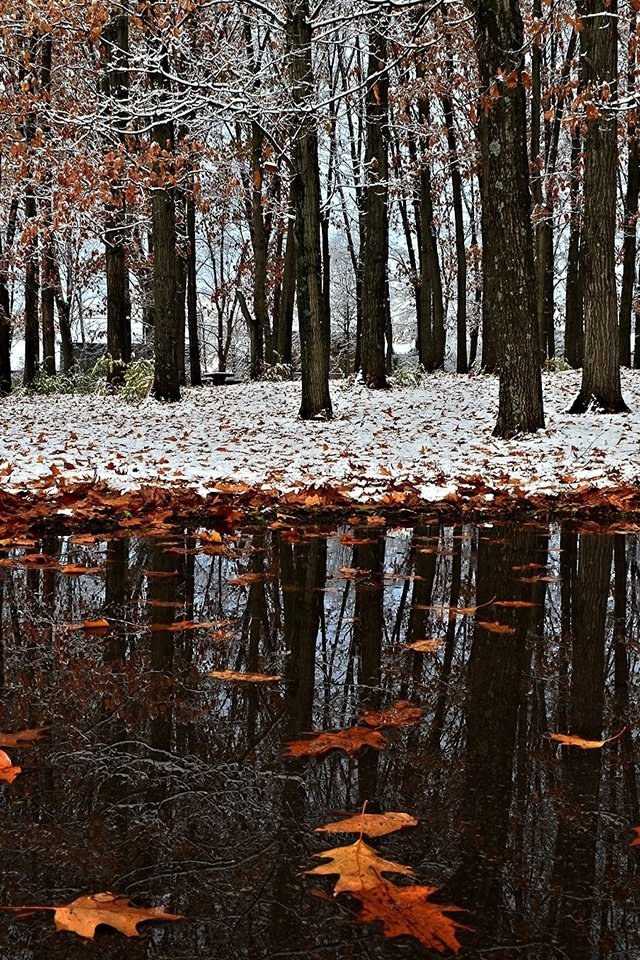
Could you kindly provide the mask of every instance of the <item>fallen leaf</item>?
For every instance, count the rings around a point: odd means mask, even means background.
[[[21,772],[22,767],[12,765],[11,759],[9,757],[3,750],[0,750],[0,781],[12,783]]]
[[[413,702],[401,700],[385,709],[381,710],[367,710],[361,714],[361,719],[367,726],[379,728],[411,725],[417,723],[423,715],[423,710]]]
[[[424,639],[405,645],[404,649],[410,649],[419,652],[426,653],[435,652],[444,644],[444,640],[440,639]]]
[[[23,748],[30,747],[32,743],[41,740],[47,735],[49,728],[26,729],[15,733],[4,733],[0,732],[0,745],[7,747],[19,747]]]
[[[139,908],[131,906],[129,898],[117,896],[108,892],[79,897],[67,905],[53,907],[56,930],[73,932],[89,939],[94,939],[97,926],[103,924],[113,927],[129,937],[139,936],[137,925],[143,921],[156,920],[181,920],[181,916],[168,913],[164,907]]]
[[[556,733],[549,733],[543,734],[546,738],[559,743],[565,746],[575,746],[584,749],[597,749],[602,747],[607,743],[617,740],[627,729],[626,725],[616,734],[611,737],[598,741],[585,739],[575,735]]]
[[[73,564],[65,564],[60,569],[60,573],[67,575],[94,575],[102,573],[101,568],[97,567],[90,567]]]
[[[476,627],[478,627],[493,633],[500,634],[513,634],[517,631],[514,627],[495,621],[476,621]]]
[[[227,580],[227,586],[240,586],[249,585],[261,582],[265,580],[267,575],[264,573],[259,572],[251,573],[251,572],[240,575],[235,578]]]
[[[218,621],[204,622],[186,621],[177,621],[167,626],[166,629],[171,632],[177,632],[189,630],[206,629],[216,628],[218,625]]]
[[[357,896],[381,883],[383,873],[397,873],[412,876],[414,871],[408,866],[388,861],[380,857],[375,849],[360,839],[353,844],[334,848],[315,854],[316,859],[328,860],[305,873],[312,875],[339,875],[334,887],[334,897],[343,892],[348,892]]]
[[[442,953],[448,950],[457,955],[461,946],[457,938],[459,930],[471,930],[446,914],[463,911],[460,907],[435,903],[428,898],[438,889],[427,885],[399,886],[386,881],[382,881],[364,891],[364,895],[360,897],[356,891],[349,891],[362,902],[357,918],[363,922],[381,922],[383,935],[388,938],[411,936],[429,949]]]
[[[640,846],[640,825],[632,828],[635,834],[634,838],[629,845],[633,846]]]
[[[317,732],[311,735],[308,739],[291,741],[286,747],[286,755],[295,757],[320,756],[334,749],[341,749],[351,757],[367,746],[377,749],[383,749],[387,742],[379,731],[366,727],[353,727],[348,729],[335,732]]]
[[[532,601],[518,600],[504,600],[502,601],[494,601],[493,605],[498,607],[519,609],[517,608],[532,608],[540,605]]]
[[[279,675],[270,675],[253,672],[244,672],[228,670],[222,671],[213,671],[206,674],[207,677],[226,680],[230,682],[270,683],[282,681],[283,677]]]
[[[342,833],[358,833],[373,837],[381,837],[405,828],[417,826],[418,820],[408,814],[400,812],[390,812],[382,814],[371,814],[363,813],[332,823],[315,828],[315,832]]]
[[[108,620],[104,618],[100,618],[95,620],[87,620],[82,623],[79,628],[87,632],[104,630],[109,628],[110,625]]]

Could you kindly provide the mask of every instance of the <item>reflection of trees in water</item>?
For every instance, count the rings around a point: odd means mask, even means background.
[[[301,873],[320,844],[310,831],[336,811],[356,811],[365,802],[423,817],[418,831],[384,839],[385,854],[414,866],[420,881],[444,886],[443,896],[470,909],[467,956],[504,955],[534,959],[631,955],[640,948],[636,867],[626,828],[640,822],[632,732],[598,752],[556,748],[541,736],[551,728],[597,739],[639,719],[634,690],[640,629],[636,538],[531,528],[442,528],[432,524],[407,531],[357,530],[355,544],[314,531],[262,530],[240,535],[215,552],[194,554],[193,537],[142,543],[117,536],[93,548],[55,541],[35,546],[66,562],[105,566],[104,576],[65,577],[57,570],[3,566],[0,586],[1,648],[4,682],[0,726],[5,729],[53,721],[52,744],[24,757],[26,771],[6,794],[0,816],[6,854],[4,902],[49,901],[82,891],[105,889],[162,900],[194,920],[134,945],[104,937],[101,957],[315,957],[419,956],[417,946],[390,944],[354,922],[348,910],[309,897]],[[281,744],[309,729],[349,726],[363,707],[386,705],[402,697],[416,699],[426,712],[419,727],[388,732],[389,749],[348,759],[333,754],[320,763],[283,761]],[[82,944],[48,934],[36,920],[9,926],[7,956],[51,957],[84,956]],[[208,669],[264,670],[285,675],[277,688],[240,688],[202,679]],[[61,631],[58,625],[106,614],[115,624],[106,636]],[[401,645],[428,637],[443,641],[435,654],[406,653]],[[225,621],[216,631],[169,630],[179,620]],[[448,607],[483,605],[476,616],[448,616]],[[537,602],[535,607],[493,607],[495,598]],[[513,632],[498,634],[479,627],[478,620],[499,621]],[[560,582],[528,582],[545,573],[562,575]],[[251,573],[245,587],[226,582]]]

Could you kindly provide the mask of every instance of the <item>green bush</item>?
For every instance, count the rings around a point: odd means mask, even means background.
[[[15,392],[30,395],[97,394],[103,395],[111,391],[118,391],[124,400],[133,403],[139,402],[149,395],[153,383],[154,373],[154,361],[143,359],[136,360],[127,366],[120,360],[114,361],[108,354],[98,360],[91,370],[85,372],[75,367],[67,373],[51,376],[42,369],[38,370],[34,379],[29,385],[17,388]],[[109,377],[116,368],[123,368],[123,384],[120,388],[109,383]]]
[[[134,361],[125,368],[124,373],[124,385],[121,391],[122,397],[127,401],[133,403],[138,402],[146,398],[149,394],[153,385],[154,375],[154,362],[147,359],[139,359]]]

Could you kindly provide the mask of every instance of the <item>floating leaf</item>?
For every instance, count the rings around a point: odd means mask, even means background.
[[[225,680],[229,682],[269,683],[279,682],[284,678],[279,675],[270,675],[253,672],[244,672],[228,670],[222,671],[213,671],[206,674],[208,677]]]
[[[633,846],[640,846],[640,825],[632,828],[635,834],[634,838],[629,845]]]
[[[379,731],[366,727],[354,727],[336,732],[315,732],[309,739],[292,741],[286,746],[286,755],[295,757],[320,756],[334,749],[342,750],[351,757],[367,746],[377,749],[383,749],[387,742]]]
[[[366,890],[362,897],[352,890],[351,893],[362,901],[358,919],[364,922],[381,922],[383,935],[388,938],[411,936],[428,948],[440,953],[450,950],[457,955],[461,946],[457,938],[458,931],[470,929],[446,914],[462,911],[460,907],[435,903],[428,899],[438,888],[426,886],[398,886],[386,881],[382,881]]]
[[[607,743],[617,740],[628,729],[625,725],[617,734],[599,741],[585,739],[575,735],[556,733],[549,733],[543,734],[546,738],[559,743],[565,746],[574,746],[583,749],[597,749],[601,748]]]
[[[343,892],[348,892],[357,896],[381,883],[383,873],[397,873],[412,876],[414,871],[408,866],[388,861],[380,857],[375,849],[359,838],[354,844],[333,848],[314,855],[317,859],[328,860],[306,872],[311,875],[339,875],[334,887],[334,897]]]
[[[409,649],[423,653],[430,653],[435,652],[444,644],[444,640],[440,639],[425,639],[417,641],[410,644],[405,645],[405,649]]]
[[[46,728],[27,729],[14,733],[4,733],[0,732],[0,745],[4,747],[17,747],[26,748],[31,746],[33,742],[39,741],[47,735],[49,728],[45,727]]]
[[[21,772],[22,768],[19,766],[13,766],[10,757],[2,750],[0,750],[0,781],[10,783],[12,783]]]
[[[400,812],[390,812],[382,814],[371,814],[363,813],[332,823],[315,828],[315,832],[342,833],[360,833],[372,837],[381,837],[405,828],[417,826],[418,820],[408,814]]]
[[[493,633],[500,634],[513,634],[517,631],[514,627],[495,621],[476,621],[476,627],[478,627]]]
[[[183,621],[177,621],[164,628],[171,632],[177,632],[190,630],[207,629],[215,628],[219,625],[217,621],[205,622],[198,622],[185,620]]]
[[[62,566],[60,569],[60,573],[68,575],[96,575],[102,572],[100,567],[91,567],[78,565],[70,563]]]
[[[532,601],[520,600],[504,600],[500,601],[496,600],[493,605],[498,607],[519,609],[517,608],[532,608],[540,605]]]
[[[361,720],[370,727],[390,727],[410,725],[417,723],[422,718],[424,710],[411,701],[400,700],[386,709],[380,710],[367,710],[361,714]]]
[[[242,586],[249,585],[265,581],[267,575],[265,573],[257,572],[251,572],[242,574],[235,578],[227,580],[227,586]]]
[[[93,940],[97,926],[103,924],[113,927],[129,937],[138,936],[137,924],[151,920],[163,920],[177,921],[183,917],[166,912],[165,907],[138,908],[132,906],[128,897],[118,897],[111,893],[106,892],[88,896],[81,896],[67,905],[54,907],[54,919],[57,930],[70,931]]]

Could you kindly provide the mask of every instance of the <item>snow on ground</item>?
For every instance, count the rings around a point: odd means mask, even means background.
[[[222,481],[286,493],[322,486],[338,487],[360,501],[376,500],[387,490],[409,482],[426,501],[441,500],[467,478],[480,479],[493,489],[552,495],[588,484],[601,488],[640,482],[640,371],[623,372],[623,390],[632,413],[613,416],[598,414],[570,416],[566,412],[578,390],[579,374],[573,371],[544,375],[546,430],[507,442],[491,437],[497,406],[497,378],[436,373],[421,387],[374,391],[343,381],[331,382],[335,418],[328,422],[304,422],[297,418],[301,391],[298,383],[257,383],[187,390],[180,404],[160,404],[150,399],[136,406],[112,396],[13,396],[0,401],[0,489],[33,489],[37,480],[63,477],[68,482],[103,479],[116,489],[131,489],[148,483],[170,485],[178,481],[207,494]]]

